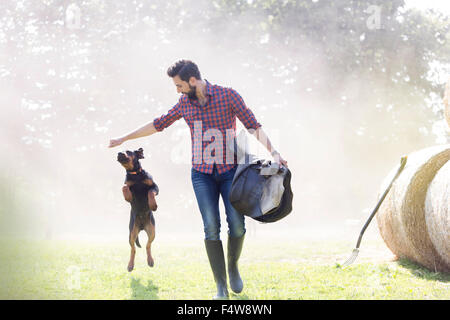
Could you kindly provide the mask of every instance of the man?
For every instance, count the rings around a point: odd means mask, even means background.
[[[177,92],[182,94],[177,104],[170,109],[167,113],[138,129],[120,138],[111,139],[109,147],[115,147],[128,140],[151,135],[168,127],[175,121],[183,117],[190,128],[192,145],[192,161],[191,178],[204,226],[206,251],[217,287],[217,293],[214,299],[221,299],[228,298],[228,292],[226,278],[225,259],[220,234],[219,197],[221,195],[225,208],[226,218],[228,225],[228,244],[227,259],[229,280],[231,289],[236,293],[240,293],[243,288],[243,282],[238,271],[238,261],[242,249],[245,233],[244,216],[238,213],[232,206],[228,197],[231,187],[232,180],[237,167],[235,155],[231,154],[229,146],[235,140],[236,122],[236,116],[244,125],[267,149],[278,163],[287,167],[287,163],[273,147],[251,110],[247,108],[241,96],[233,89],[210,84],[207,80],[202,80],[199,70],[196,64],[188,60],[180,60],[170,67],[167,72],[177,88]]]

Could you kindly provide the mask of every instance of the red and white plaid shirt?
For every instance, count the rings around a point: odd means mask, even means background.
[[[231,155],[227,143],[233,143],[236,135],[236,115],[246,128],[255,130],[261,126],[256,119],[253,113],[245,104],[241,96],[233,89],[211,84],[206,80],[206,89],[207,103],[202,107],[197,100],[191,100],[185,93],[181,96],[177,104],[170,109],[167,114],[153,120],[153,124],[157,131],[161,131],[169,126],[174,122],[183,117],[189,127],[191,132],[192,150],[192,165],[195,170],[205,173],[212,173],[214,164],[220,174],[232,169],[236,166],[236,158],[232,153]]]

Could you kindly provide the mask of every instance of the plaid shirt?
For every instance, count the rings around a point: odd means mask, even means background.
[[[202,107],[198,101],[189,99],[187,95],[183,94],[176,105],[171,108],[166,115],[154,119],[153,124],[157,131],[161,131],[169,126],[174,122],[183,117],[189,127],[191,132],[192,150],[192,165],[195,170],[205,173],[212,173],[214,164],[220,174],[232,169],[236,166],[236,156],[227,149],[228,143],[233,143],[236,135],[236,115],[246,128],[255,130],[261,126],[257,121],[253,113],[245,104],[241,96],[233,89],[211,84],[206,80],[206,89],[207,103]]]

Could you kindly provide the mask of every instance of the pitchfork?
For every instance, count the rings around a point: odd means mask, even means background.
[[[363,227],[361,231],[357,242],[356,247],[352,252],[351,256],[344,262],[342,266],[344,267],[348,266],[354,262],[358,256],[360,243],[361,243],[362,237],[366,229],[375,215],[381,205],[391,188],[394,182],[398,177],[404,168],[406,164],[407,160],[407,156],[403,156],[401,159],[400,165],[395,175],[383,194]]]

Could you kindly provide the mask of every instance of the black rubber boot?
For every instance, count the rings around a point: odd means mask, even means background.
[[[227,253],[228,275],[230,283],[230,286],[233,292],[238,293],[242,292],[243,288],[243,282],[239,273],[238,266],[238,260],[240,256],[242,250],[245,234],[242,236],[237,238],[228,236],[228,248]]]
[[[217,294],[212,298],[215,300],[224,299],[228,299],[229,296],[227,288],[227,284],[225,263],[225,259],[221,240],[205,240],[205,245],[207,253],[211,268],[213,273],[217,288]]]

